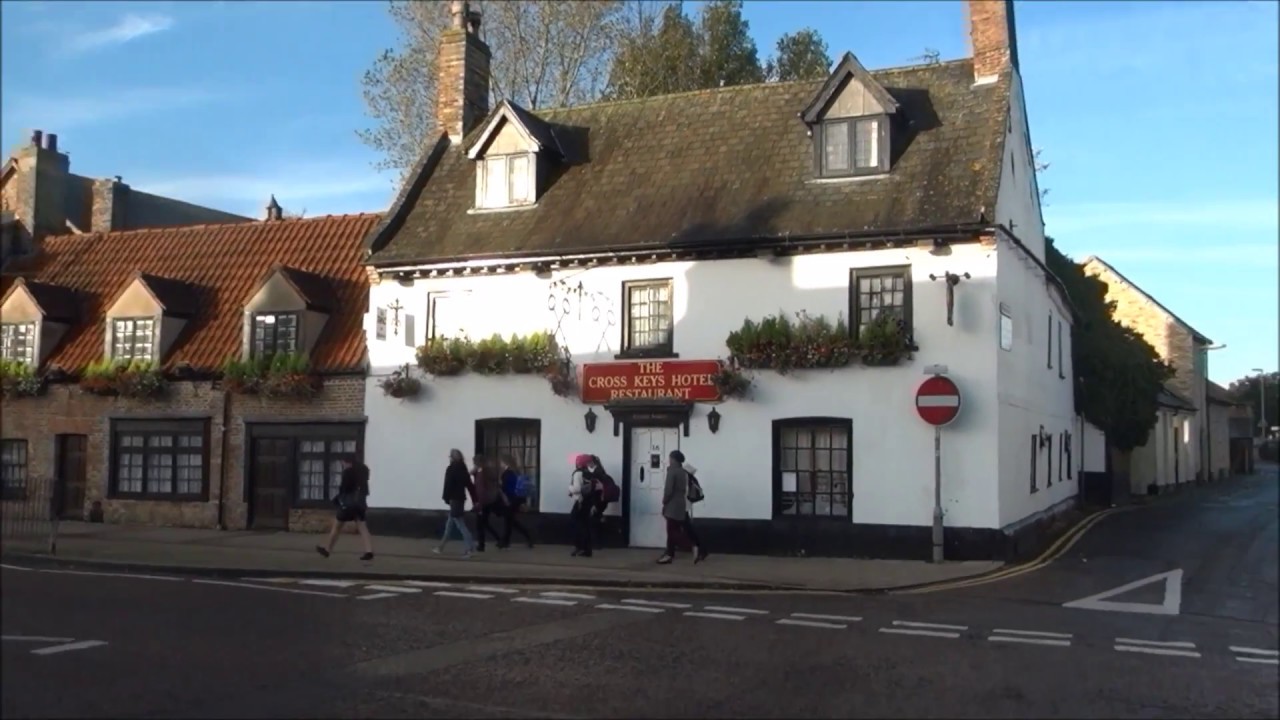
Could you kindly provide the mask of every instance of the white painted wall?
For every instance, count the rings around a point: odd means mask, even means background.
[[[993,249],[974,244],[957,246],[950,256],[938,257],[921,250],[882,250],[808,256],[778,260],[753,259],[598,268],[555,276],[582,285],[583,295],[572,300],[567,316],[550,312],[551,281],[530,274],[417,281],[409,287],[390,280],[373,286],[365,330],[373,372],[366,397],[366,459],[379,484],[378,506],[441,510],[440,488],[449,448],[472,452],[475,420],[490,417],[539,418],[542,422],[543,511],[567,512],[569,457],[576,452],[595,452],[620,482],[623,437],[613,438],[611,415],[597,406],[600,422],[594,434],[585,433],[582,403],[554,396],[543,378],[518,376],[431,378],[424,399],[403,401],[385,397],[376,383],[398,365],[414,362],[414,349],[389,331],[385,342],[375,339],[375,309],[398,303],[412,316],[421,339],[427,333],[428,292],[466,293],[454,317],[439,322],[464,329],[473,338],[554,329],[580,362],[612,361],[621,339],[621,287],[624,280],[673,278],[676,351],[682,359],[716,359],[728,354],[723,341],[745,318],[802,310],[831,317],[847,312],[850,268],[912,264],[915,332],[921,350],[913,361],[891,368],[852,367],[835,371],[801,371],[785,377],[758,371],[753,398],[721,403],[722,426],[715,436],[707,429],[705,404],[695,408],[690,437],[680,439],[682,449],[697,468],[707,494],[698,516],[764,520],[772,516],[772,420],[800,416],[832,416],[853,418],[853,522],[916,525],[931,524],[933,482],[932,429],[916,416],[913,400],[925,364],[945,363],[964,393],[964,412],[944,434],[944,507],[949,525],[990,528],[1002,525],[996,490],[998,394],[994,356],[998,348]],[[927,278],[947,271],[972,275],[957,288],[954,327],[945,325],[945,284]]]
[[[1024,251],[1005,239],[998,244],[998,303],[1003,303],[1014,321],[1012,350],[1000,349],[998,315],[988,334],[997,353],[999,412],[999,504],[1002,527],[1044,511],[1078,494],[1079,476],[1074,470],[1069,480],[1061,467],[1066,455],[1060,451],[1064,432],[1072,431],[1072,465],[1078,467],[1082,444],[1074,404],[1071,356],[1071,314],[1064,298],[1048,284],[1045,274]],[[1036,447],[1036,492],[1031,491],[1032,436],[1042,428],[1052,437],[1052,446]],[[1062,348],[1059,354],[1059,322]]]
[[[1080,429],[1080,440],[1083,445],[1081,455],[1081,467],[1085,473],[1106,472],[1106,455],[1107,451],[1105,433],[1101,430],[1081,417],[1079,421]]]
[[[993,221],[1011,230],[1042,262],[1045,257],[1045,230],[1041,209],[1038,183],[1035,175],[1028,121],[1021,78],[1014,72],[1010,94],[1010,113],[1007,124],[1000,184]]]

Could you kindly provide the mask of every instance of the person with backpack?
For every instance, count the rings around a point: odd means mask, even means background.
[[[616,482],[604,469],[600,457],[591,454],[585,474],[596,483],[600,490],[596,495],[596,500],[592,508],[592,521],[598,525],[602,523],[604,514],[610,504],[620,499],[620,488]]]
[[[692,546],[695,554],[694,563],[696,564],[706,559],[709,553],[700,541],[694,528],[693,507],[704,499],[705,495],[699,480],[696,475],[697,471],[693,464],[686,461],[682,465],[688,477],[687,497],[688,501],[688,510],[686,519],[682,529]]]
[[[571,512],[571,520],[574,531],[574,549],[570,556],[592,557],[591,529],[591,511],[597,500],[598,489],[596,480],[586,472],[590,461],[590,455],[580,454],[575,457],[574,468],[570,478],[569,493],[574,502]]]
[[[677,539],[682,532],[693,545],[696,564],[706,557],[696,533],[689,519],[689,494],[690,482],[689,475],[684,466],[685,456],[679,449],[670,452],[666,478],[664,483],[662,513],[667,523],[667,544],[664,554],[656,561],[660,564],[670,564],[675,558]]]
[[[531,550],[534,546],[531,535],[518,519],[518,513],[528,500],[532,485],[530,479],[523,473],[514,457],[510,454],[501,456],[501,485],[503,498],[505,502],[506,522],[502,539],[498,545],[499,549],[509,547],[513,529],[518,530],[525,538],[528,546]]]

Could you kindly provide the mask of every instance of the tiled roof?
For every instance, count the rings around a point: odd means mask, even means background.
[[[333,308],[337,306],[338,300],[330,283],[323,276],[284,265],[279,265],[272,269],[279,272],[285,278],[298,294],[308,309],[324,312],[332,312]]]
[[[1163,386],[1157,397],[1158,404],[1172,409],[1194,412],[1197,409],[1195,404],[1167,386]]]
[[[145,273],[138,273],[137,277],[145,284],[156,300],[167,313],[175,316],[187,318],[196,316],[200,306],[197,290],[188,283]]]
[[[1223,405],[1242,405],[1247,403],[1241,403],[1233,396],[1229,390],[1212,381],[1207,381],[1207,393],[1208,399],[1212,402]]]
[[[815,151],[799,116],[827,81],[772,83],[542,111],[536,115],[549,124],[566,158],[551,166],[550,179],[534,208],[506,211],[469,213],[475,198],[475,163],[464,156],[468,142],[432,151],[440,158],[423,159],[388,217],[387,228],[371,238],[372,262],[378,265],[524,252],[585,252],[623,247],[667,247],[692,243],[948,227],[993,219],[1009,102],[1009,77],[975,87],[971,59],[870,73],[898,103],[902,123],[893,128],[893,167],[887,176],[837,182],[812,182]]]
[[[335,306],[312,354],[312,364],[319,371],[356,370],[363,367],[365,351],[362,325],[369,279],[361,263],[363,237],[376,225],[379,215],[363,214],[280,221],[197,226],[45,238],[38,254],[13,261],[1,282],[0,291],[7,291],[18,275],[76,290],[84,301],[82,319],[45,362],[75,373],[103,355],[106,304],[138,273],[184,283],[193,289],[199,310],[164,359],[166,367],[185,361],[198,370],[217,370],[227,357],[238,353],[242,343],[243,309],[261,279],[264,268],[279,264],[324,277],[332,289]]]

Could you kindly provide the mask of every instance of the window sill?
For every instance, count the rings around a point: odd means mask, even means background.
[[[680,355],[668,349],[656,349],[654,350],[628,350],[615,354],[614,360],[668,360],[679,359]]]
[[[467,215],[475,215],[492,214],[514,212],[534,209],[538,207],[537,202],[528,204],[489,208],[480,207],[478,208],[471,208],[467,210]]]
[[[324,500],[296,500],[290,506],[291,509],[302,510],[326,510],[332,512],[336,512],[338,506],[330,499]]]
[[[845,176],[823,177],[811,178],[805,181],[807,185],[835,185],[882,179],[887,177],[891,174],[886,171],[878,171],[873,173],[859,174]]]
[[[120,500],[150,502],[198,503],[205,503],[210,502],[208,498],[202,495],[144,494],[146,493],[117,493],[108,495],[108,500]]]

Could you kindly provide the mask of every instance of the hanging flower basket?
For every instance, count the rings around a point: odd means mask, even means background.
[[[410,365],[405,364],[379,383],[385,395],[399,399],[413,397],[419,395],[422,389],[422,384],[420,380],[412,376]]]
[[[740,398],[745,396],[749,391],[753,383],[751,379],[733,364],[722,362],[719,371],[712,377],[712,381],[723,398]]]
[[[43,393],[45,388],[44,379],[36,375],[28,364],[5,360],[0,362],[0,387],[5,398],[33,397]]]
[[[560,397],[570,397],[576,394],[577,386],[576,370],[572,361],[567,356],[555,362],[546,370],[545,375],[554,394]]]

